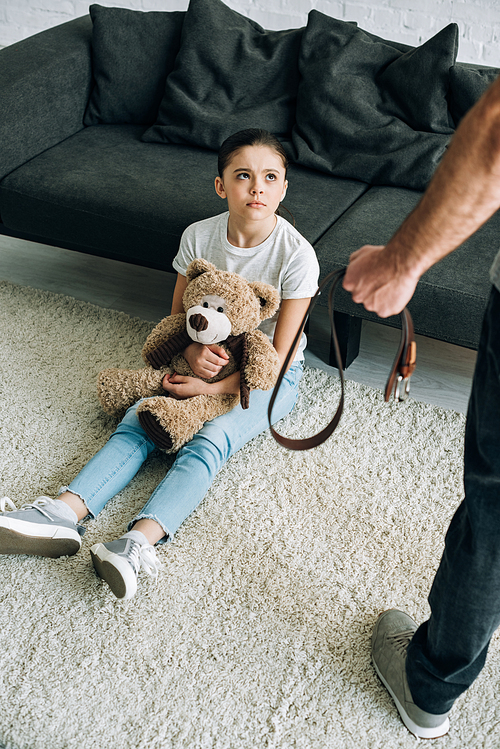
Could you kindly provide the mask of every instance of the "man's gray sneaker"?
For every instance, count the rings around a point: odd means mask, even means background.
[[[414,704],[407,680],[406,673],[406,658],[408,646],[417,628],[416,623],[406,613],[393,609],[385,612],[380,615],[374,628],[372,636],[372,660],[377,673],[392,697],[403,721],[408,730],[417,737],[430,739],[441,737],[449,731],[449,724],[448,713],[437,715],[425,712]]]
[[[138,574],[141,568],[150,576],[156,578],[161,567],[153,546],[148,544],[142,545],[130,538],[123,537],[114,541],[95,544],[90,550],[93,563],[98,575],[107,582],[113,593],[118,599],[125,600],[132,598],[136,594]]]
[[[62,556],[73,555],[81,548],[81,538],[85,532],[84,528],[76,523],[61,517],[54,510],[56,506],[54,500],[48,497],[43,496],[17,510],[12,501],[6,497],[0,500],[0,554],[25,554],[56,558]],[[11,507],[10,511],[6,511],[7,506]]]

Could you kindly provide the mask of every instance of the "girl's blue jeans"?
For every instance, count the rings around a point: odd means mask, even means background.
[[[230,457],[250,440],[268,428],[268,406],[273,391],[254,390],[250,394],[250,407],[244,411],[239,405],[227,413],[209,422],[178,452],[173,465],[151,496],[139,515],[131,521],[129,528],[140,519],[147,518],[154,520],[162,527],[166,535],[163,540],[171,539],[184,520],[193,512],[200,503],[218,472]],[[155,446],[141,427],[136,412],[140,401],[129,409],[107,443],[87,464],[67,488],[82,499],[92,516],[96,517],[110,499],[125,487],[135,475]],[[273,410],[273,423],[287,415],[295,404],[303,368],[303,362],[297,362],[291,366],[282,382]]]
[[[429,597],[432,617],[420,626],[409,645],[406,663],[408,681],[415,703],[423,710],[437,715],[447,712],[459,695],[470,686],[484,665],[491,637],[500,624],[500,293],[493,287],[485,314],[468,411],[465,438],[464,469],[465,498],[457,510],[446,535],[445,548]]]

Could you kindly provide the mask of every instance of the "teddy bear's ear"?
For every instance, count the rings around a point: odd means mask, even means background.
[[[280,304],[280,299],[279,292],[271,285],[260,282],[252,282],[248,284],[261,304],[260,317],[262,321],[272,317],[279,308]]]
[[[187,268],[186,272],[186,276],[188,283],[202,274],[207,272],[216,270],[216,266],[201,257],[190,262]]]

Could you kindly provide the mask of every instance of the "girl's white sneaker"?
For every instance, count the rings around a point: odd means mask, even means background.
[[[157,557],[153,546],[148,544],[142,545],[130,538],[123,537],[114,541],[95,544],[90,550],[93,563],[97,573],[109,586],[116,597],[121,600],[127,600],[133,597],[137,590],[137,578],[141,568],[151,577],[157,578],[161,565]]]
[[[0,499],[0,554],[24,554],[55,558],[68,555],[73,555],[81,548],[81,538],[85,532],[84,528],[76,523],[63,517],[59,513],[56,501],[48,497],[43,496],[17,510],[12,501],[6,497]]]

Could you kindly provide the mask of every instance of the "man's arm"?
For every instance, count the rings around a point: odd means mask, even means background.
[[[459,246],[495,213],[500,206],[500,76],[461,122],[441,163],[420,202],[385,247],[367,245],[352,254],[343,284],[344,288],[352,293],[352,299],[382,317],[387,317],[401,312],[413,295],[417,282],[425,271]]]

